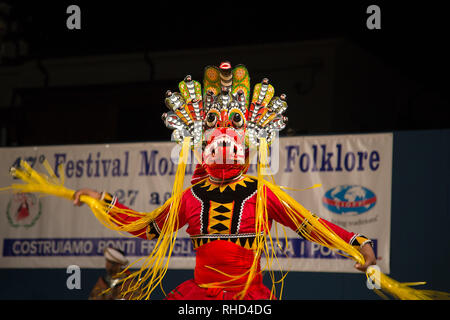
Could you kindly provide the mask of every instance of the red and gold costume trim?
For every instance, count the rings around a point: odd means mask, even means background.
[[[188,299],[233,298],[260,299],[273,298],[273,287],[270,291],[262,285],[260,259],[263,253],[273,258],[274,246],[269,235],[272,222],[276,221],[292,229],[305,239],[316,242],[364,265],[365,259],[358,248],[371,241],[367,238],[345,230],[314,215],[277,186],[264,178],[268,173],[268,147],[286,125],[288,119],[283,115],[287,108],[286,94],[275,95],[275,90],[267,78],[255,85],[252,95],[250,91],[250,76],[245,66],[239,65],[233,68],[229,62],[216,66],[205,67],[203,86],[189,76],[179,83],[180,92],[166,91],[165,104],[170,110],[162,116],[166,126],[173,131],[172,138],[182,145],[171,197],[164,205],[150,212],[137,212],[118,203],[116,198],[106,193],[101,200],[84,195],[80,195],[80,201],[87,203],[100,222],[110,229],[131,234],[144,239],[156,239],[155,248],[145,260],[142,268],[124,280],[133,280],[133,285],[127,292],[139,292],[138,299],[148,299],[155,288],[159,286],[166,272],[178,231],[182,226],[187,225],[187,232],[191,237],[198,256],[194,279],[182,284],[167,297],[171,299]],[[22,192],[38,192],[72,200],[76,191],[64,188],[64,180],[61,169],[58,178],[49,164],[44,160],[49,176],[37,173],[25,162],[21,162],[21,168],[13,168],[10,174],[25,181],[24,185],[15,184],[7,188]],[[411,284],[401,284],[379,272],[382,289],[395,297],[406,299],[448,298],[449,294],[409,288]],[[193,186],[183,191],[185,170],[190,148],[200,161],[193,176]],[[251,149],[256,147],[258,155],[257,177],[244,176],[236,181],[229,182],[247,171]],[[369,267],[366,273],[367,277],[374,277],[376,269]],[[223,181],[218,184],[212,181]]]
[[[245,175],[238,180],[226,185],[218,185],[213,183],[207,178],[183,192],[181,204],[178,212],[179,228],[187,224],[187,232],[191,237],[196,254],[195,283],[201,287],[206,285],[214,287],[215,291],[238,292],[242,290],[248,278],[248,271],[253,263],[256,246],[255,214],[256,210],[257,186],[257,178]],[[285,209],[278,198],[269,188],[265,186],[265,191],[267,198],[268,225],[269,230],[274,220],[302,235],[306,232],[314,239],[314,233],[309,229],[310,225],[308,219],[303,219],[300,230],[287,214]],[[145,239],[154,239],[159,237],[168,213],[168,208],[144,229],[135,231],[131,233]],[[329,222],[314,215],[316,219],[327,226],[346,242],[358,246],[365,237],[345,230]],[[123,213],[115,213],[114,208],[109,212],[123,224],[134,222],[136,217],[130,217]],[[262,277],[258,261],[257,275],[251,280],[250,288],[262,286]],[[115,208],[128,209],[123,205],[117,202],[115,197],[109,195],[105,196]],[[212,291],[204,290],[204,294],[209,295]],[[175,298],[177,294],[170,297]]]

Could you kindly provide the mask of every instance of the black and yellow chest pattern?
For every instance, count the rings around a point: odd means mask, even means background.
[[[242,180],[225,185],[217,185],[213,184],[207,179],[192,188],[192,191],[196,198],[202,202],[202,209],[200,215],[200,232],[205,235],[208,234],[237,234],[239,230],[240,219],[243,213],[245,201],[249,199],[257,190],[257,180],[245,176]]]

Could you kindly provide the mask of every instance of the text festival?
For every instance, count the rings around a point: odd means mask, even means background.
[[[67,178],[127,177],[130,175],[130,163],[139,165],[136,171],[138,176],[158,176],[175,175],[177,166],[170,157],[165,156],[157,149],[137,151],[137,155],[139,158],[137,162],[130,159],[135,154],[125,150],[119,155],[113,158],[105,158],[101,152],[88,153],[87,157],[80,159],[72,159],[66,152],[54,153],[53,159],[55,173],[61,164],[64,169],[64,173]],[[381,161],[379,152],[374,150],[346,151],[341,144],[337,143],[332,148],[325,144],[313,144],[306,150],[299,145],[288,145],[284,146],[286,157],[285,163],[279,167],[285,172],[299,171],[303,173],[318,171],[337,171],[377,171]],[[189,162],[186,168],[186,175],[192,174],[196,163]],[[256,165],[251,165],[248,171],[249,175],[256,173]],[[22,159],[33,164],[32,157]],[[19,164],[21,158],[17,158],[13,165]],[[195,159],[191,155],[190,159]]]

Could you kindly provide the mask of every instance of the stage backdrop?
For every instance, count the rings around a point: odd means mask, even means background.
[[[287,190],[295,199],[316,214],[348,230],[366,235],[374,240],[378,263],[383,272],[389,273],[392,158],[393,141],[392,134],[375,134],[317,136],[280,138],[279,143],[272,146],[272,157],[271,162],[276,182],[282,186],[298,189],[304,189],[320,183],[320,187],[299,191]],[[131,262],[150,254],[155,242],[124,236],[103,227],[86,206],[74,207],[70,201],[49,197],[41,197],[31,194],[14,194],[2,192],[0,196],[0,268],[64,268],[73,264],[86,268],[100,268],[104,266],[103,249],[111,245],[121,248],[126,254]],[[170,157],[179,151],[173,142],[161,143],[133,143],[125,144],[0,148],[0,187],[19,182],[9,177],[8,170],[22,159],[40,171],[44,171],[41,161],[45,156],[55,169],[60,164],[64,166],[65,185],[73,190],[86,187],[115,193],[121,202],[139,211],[150,211],[162,204],[170,195],[176,167]],[[281,269],[295,271],[356,272],[351,261],[335,254],[326,248],[301,239],[292,231],[286,228],[286,237],[281,225],[274,225],[271,232],[278,232],[280,241],[277,251]],[[179,234],[169,267],[176,269],[187,269],[195,267],[195,259],[191,241],[184,231],[185,226]],[[185,187],[188,185],[196,163],[191,163],[187,168]],[[256,176],[256,166],[251,166],[248,174]]]

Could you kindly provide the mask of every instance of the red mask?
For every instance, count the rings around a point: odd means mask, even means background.
[[[222,181],[230,179],[240,175],[246,169],[245,148],[245,129],[243,129],[245,120],[244,116],[235,110],[229,115],[227,110],[221,110],[220,113],[215,110],[211,110],[207,116],[207,128],[204,135],[206,143],[203,153],[203,166],[207,173],[214,179]]]
[[[249,148],[257,148],[261,137],[265,138],[269,145],[275,137],[276,132],[284,128],[287,118],[282,115],[287,107],[286,96],[274,97],[274,89],[266,77],[255,86],[251,97],[250,76],[245,66],[241,65],[231,68],[230,62],[223,62],[219,67],[207,66],[204,73],[203,86],[189,75],[179,83],[180,93],[167,91],[165,101],[166,105],[171,111],[163,114],[163,119],[167,127],[173,131],[172,139],[180,144],[187,137],[191,137],[191,147],[196,150],[202,146],[202,163],[197,165],[191,182],[196,183],[208,175],[215,180],[222,181],[231,179],[245,173],[248,168]]]

